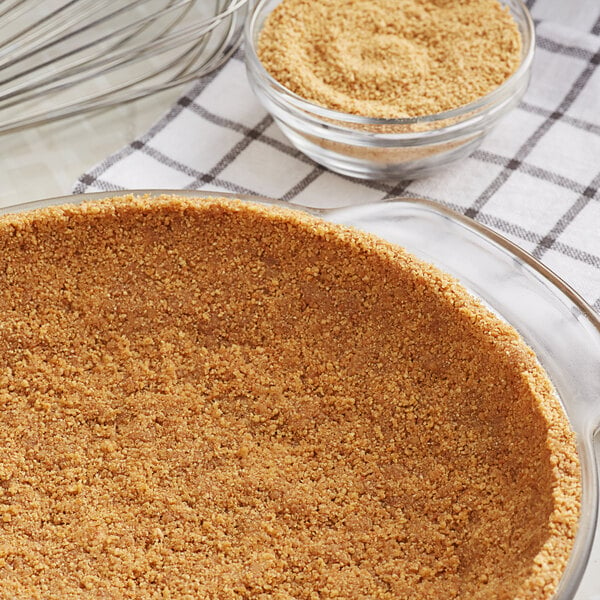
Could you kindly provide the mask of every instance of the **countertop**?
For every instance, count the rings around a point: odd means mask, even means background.
[[[175,88],[129,104],[74,117],[31,129],[0,135],[0,206],[4,206],[63,195],[70,193],[78,177],[87,169],[130,142],[151,126],[168,108],[176,99],[181,92],[181,88]]]

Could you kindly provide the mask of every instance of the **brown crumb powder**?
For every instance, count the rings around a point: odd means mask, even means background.
[[[303,98],[323,106],[348,113],[377,118],[403,118],[435,114],[462,106],[484,96],[502,84],[520,66],[521,40],[518,28],[507,7],[496,0],[319,0],[283,0],[267,18],[259,38],[258,55],[266,70],[283,85]]]
[[[384,241],[292,211],[220,199],[135,198],[127,197],[0,218],[0,597],[38,599],[326,599],[551,598],[571,550],[579,512],[579,469],[572,431],[545,375],[516,332],[489,313],[450,278]]]

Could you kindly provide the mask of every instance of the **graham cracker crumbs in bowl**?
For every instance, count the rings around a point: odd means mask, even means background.
[[[476,301],[450,277],[381,239],[298,212],[225,199],[123,197],[0,217],[0,598],[54,599],[95,598],[259,599],[408,598],[551,599],[571,550],[579,513],[580,475],[573,433],[544,371],[517,333]]]
[[[268,16],[261,31],[257,48],[259,59],[272,77],[300,97],[337,111],[369,117],[393,119],[431,115],[458,108],[486,95],[506,81],[517,69],[521,61],[521,36],[508,7],[495,0],[374,0],[362,1],[342,0],[283,0]]]

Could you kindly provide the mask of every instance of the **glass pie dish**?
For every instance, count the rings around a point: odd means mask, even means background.
[[[563,282],[539,263],[512,244],[486,228],[431,202],[399,199],[387,202],[342,209],[328,210],[294,207],[332,222],[352,226],[379,236],[404,248],[457,278],[463,286],[499,316],[516,328],[535,353],[552,381],[577,438],[582,474],[582,509],[575,544],[554,600],[580,599],[591,600],[600,587],[596,570],[592,569],[594,536],[598,514],[598,483],[597,458],[594,447],[600,426],[600,323],[595,313]],[[63,197],[4,208],[2,214],[20,212],[55,205],[76,203],[110,197],[115,193],[99,193]],[[226,196],[240,198],[232,195],[161,190],[121,192],[153,196],[168,194],[191,197]],[[283,204],[266,199],[245,197],[240,199],[271,204]]]

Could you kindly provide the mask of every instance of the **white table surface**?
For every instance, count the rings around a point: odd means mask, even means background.
[[[0,135],[0,206],[6,206],[70,193],[77,178],[90,167],[128,143],[151,126],[168,108],[182,91],[179,87],[127,105],[75,117],[31,129]]]

